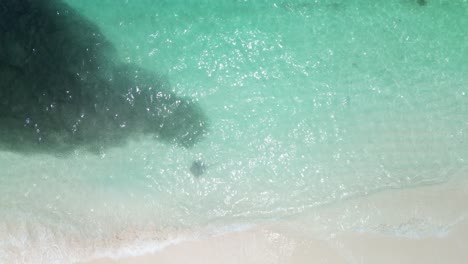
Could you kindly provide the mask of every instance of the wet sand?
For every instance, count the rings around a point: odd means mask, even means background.
[[[279,223],[261,225],[245,231],[221,235],[196,241],[189,241],[170,246],[158,252],[142,256],[117,259],[98,259],[85,264],[143,264],[156,263],[160,264],[199,263],[280,263],[291,264],[320,263],[339,264],[343,263],[382,264],[390,263],[409,264],[425,263],[466,263],[468,259],[468,180],[459,179],[443,184],[400,190],[392,190],[353,199],[336,206],[319,209],[310,216],[286,220]],[[340,221],[346,222],[351,217],[363,224],[340,228]],[[324,229],[325,223],[338,228]]]

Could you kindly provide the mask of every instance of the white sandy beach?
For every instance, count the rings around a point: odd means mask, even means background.
[[[331,264],[352,263],[372,264],[376,263],[423,264],[438,263],[466,263],[468,259],[468,221],[466,215],[468,211],[468,181],[457,179],[443,184],[400,190],[387,191],[348,201],[337,206],[318,210],[311,217],[287,220],[280,223],[261,225],[246,231],[231,233],[196,241],[189,241],[167,247],[161,251],[142,256],[117,259],[100,259],[80,264],[143,264],[156,263],[160,264],[199,263],[286,263],[290,264],[311,263],[327,263]],[[352,228],[323,230],[319,226],[324,223],[338,224],[346,217],[353,217],[363,222],[362,226],[370,230],[363,230],[358,225]],[[305,229],[309,232],[300,231]]]

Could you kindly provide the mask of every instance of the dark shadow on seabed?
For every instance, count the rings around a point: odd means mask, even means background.
[[[56,153],[66,153],[78,147],[83,147],[91,151],[106,147],[123,144],[131,136],[150,134],[161,140],[190,148],[205,134],[207,127],[206,117],[198,105],[189,99],[177,97],[170,89],[168,82],[161,77],[136,66],[119,62],[114,48],[95,25],[80,15],[66,4],[58,0],[1,0],[0,5],[0,148],[23,153],[39,152]]]

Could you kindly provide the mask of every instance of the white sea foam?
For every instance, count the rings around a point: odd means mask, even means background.
[[[151,235],[151,231],[131,230],[124,232],[117,232],[113,235],[104,235],[99,238],[91,238],[92,234],[84,234],[83,230],[67,232],[51,229],[46,225],[36,222],[27,224],[1,224],[0,229],[0,263],[22,263],[26,264],[59,263],[74,263],[80,261],[88,261],[93,259],[104,258],[117,259],[154,253],[165,249],[170,246],[189,241],[193,241],[236,232],[246,231],[255,225],[249,224],[236,224],[206,228],[202,230],[182,231],[171,231],[163,235],[164,230],[160,230]]]

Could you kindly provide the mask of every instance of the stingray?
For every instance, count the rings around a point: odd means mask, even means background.
[[[217,164],[215,164],[207,165],[206,163],[201,160],[196,160],[194,161],[193,161],[191,166],[190,168],[190,172],[191,172],[193,176],[198,177],[205,173],[205,172],[208,168],[213,166]]]
[[[423,6],[427,5],[427,0],[417,0],[418,5]]]

